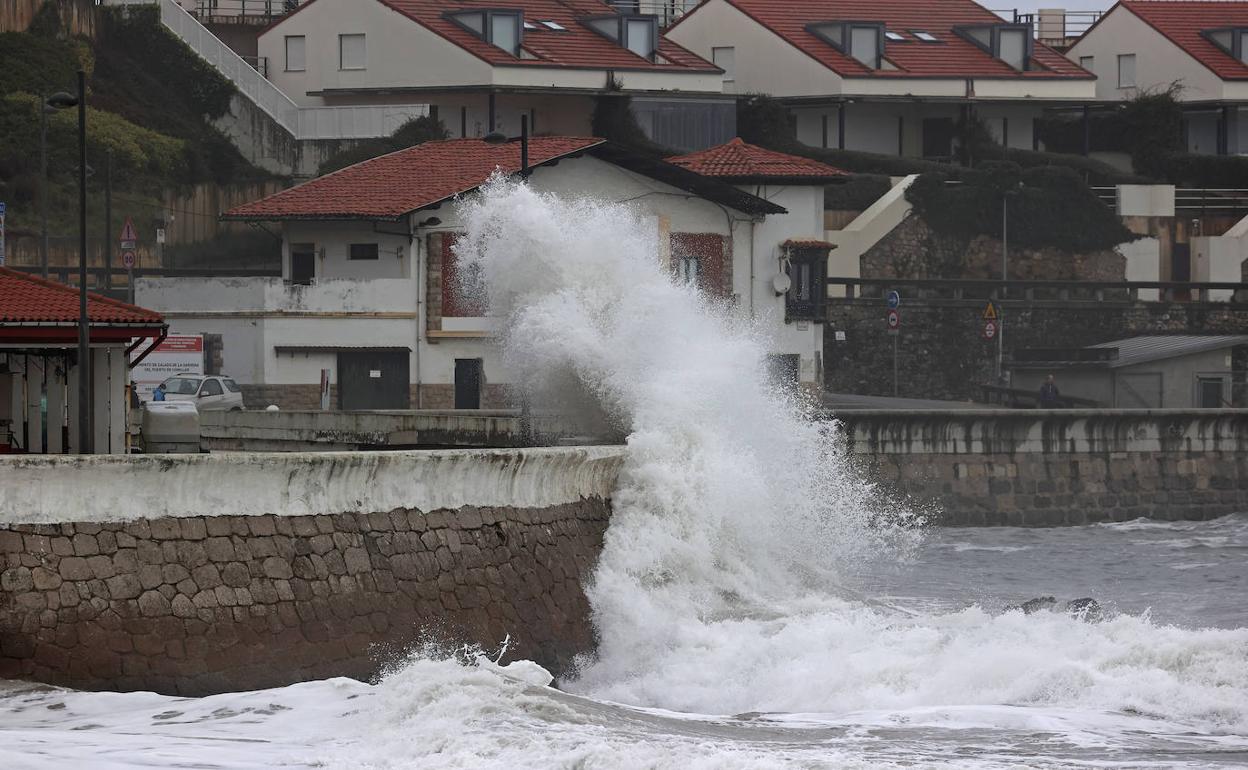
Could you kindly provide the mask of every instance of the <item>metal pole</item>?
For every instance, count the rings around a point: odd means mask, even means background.
[[[110,147],[106,153],[105,176],[105,214],[104,223],[105,227],[104,248],[103,246],[105,272],[104,285],[106,289],[112,289],[112,276],[111,271],[112,261],[111,256],[112,242],[111,219],[112,214],[111,203],[111,177],[113,153]]]
[[[78,420],[79,452],[86,454],[92,453],[91,430],[91,371],[87,301],[87,192],[86,187],[87,165],[86,138],[85,71],[79,70],[77,74],[77,86],[79,137],[79,308],[78,339],[79,390]]]
[[[1008,279],[1008,192],[1003,196],[1002,217],[1002,286],[998,304],[997,325],[997,376],[998,384],[1004,384],[1003,359],[1003,341],[1004,317],[1003,304],[999,301],[1004,299],[1007,292],[1006,283]]]
[[[522,177],[527,177],[529,173],[529,115],[521,115],[521,173]]]
[[[41,174],[40,200],[41,210],[40,264],[42,277],[47,279],[49,275],[48,208],[48,179],[47,156],[47,116],[49,108],[46,96],[41,95],[39,105],[41,121],[40,146]]]
[[[893,337],[893,378],[894,382],[893,393],[894,398],[899,396],[899,366],[898,362],[899,356],[898,352],[899,346],[899,330],[895,330]]]

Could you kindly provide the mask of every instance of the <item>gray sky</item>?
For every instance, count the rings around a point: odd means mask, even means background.
[[[1041,8],[1064,8],[1070,11],[1103,11],[1112,6],[1113,0],[978,0],[980,4],[994,10],[1012,9],[1016,8],[1021,12],[1033,12]]]

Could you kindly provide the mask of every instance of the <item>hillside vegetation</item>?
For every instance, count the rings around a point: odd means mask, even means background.
[[[78,69],[87,72],[87,119],[88,193],[91,222],[102,219],[104,176],[110,153],[114,196],[114,233],[127,213],[144,218],[160,213],[161,192],[205,182],[245,182],[267,177],[248,163],[209,121],[226,113],[234,85],[201,60],[159,24],[156,7],[101,9],[100,33],[96,42],[64,36],[54,3],[46,3],[27,33],[0,33],[0,183],[0,199],[8,204],[8,227],[17,233],[38,228],[40,173],[40,106],[47,95],[61,90],[74,94]],[[78,156],[77,109],[65,109],[48,114],[49,227],[54,235],[76,233]]]

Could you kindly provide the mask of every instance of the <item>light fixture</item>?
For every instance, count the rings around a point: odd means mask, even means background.
[[[433,216],[418,223],[417,228],[432,227],[442,224],[440,218]]]

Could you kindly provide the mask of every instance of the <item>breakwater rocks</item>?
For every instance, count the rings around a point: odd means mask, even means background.
[[[559,671],[594,644],[588,604],[581,587],[596,562],[609,517],[609,499],[623,451],[584,449],[489,451],[476,463],[463,462],[462,452],[392,453],[383,460],[396,473],[405,462],[415,477],[436,478],[422,463],[441,464],[444,488],[435,493],[412,488],[409,499],[453,498],[445,487],[458,487],[478,501],[453,507],[369,510],[387,487],[359,487],[352,494],[364,511],[329,511],[313,515],[190,515],[95,521],[50,521],[0,524],[0,678],[20,678],[84,688],[143,690],[189,695],[259,688],[330,676],[368,678],[421,643],[497,645],[510,634],[512,653]],[[268,468],[272,484],[286,486],[293,456],[220,455],[180,475],[177,464],[133,470],[131,475],[166,474],[166,485],[229,476],[230,459],[250,465],[244,474],[254,483]],[[530,475],[551,477],[557,467],[562,478],[541,500]],[[105,485],[81,494],[118,495],[118,519],[124,519],[124,492]],[[330,487],[353,474],[321,477],[323,500]],[[303,462],[326,471],[333,463],[313,454]],[[480,488],[459,475],[480,472]],[[62,465],[94,458],[51,458]],[[137,504],[157,498],[135,493]],[[521,497],[541,504],[508,504]],[[252,498],[234,507],[263,505]],[[318,474],[304,467],[305,482]]]

